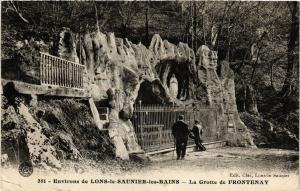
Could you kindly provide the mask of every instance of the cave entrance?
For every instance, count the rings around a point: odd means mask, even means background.
[[[137,102],[139,103],[140,102],[144,104],[165,104],[170,105],[172,104],[170,99],[167,93],[165,88],[160,80],[156,79],[157,80],[151,81],[152,82],[146,80],[142,82],[139,89],[138,94],[136,101]]]
[[[131,120],[137,137],[138,142],[144,151],[148,152],[161,150],[174,147],[174,142],[171,130],[172,126],[177,120],[180,115],[184,115],[185,121],[189,126],[189,128],[192,128],[195,120],[201,121],[204,127],[203,138],[204,142],[210,142],[222,140],[220,135],[224,135],[226,133],[220,131],[218,119],[218,113],[216,109],[210,108],[204,108],[196,110],[190,107],[171,106],[153,105],[148,105],[136,104],[134,108],[133,116]],[[189,139],[188,145],[193,145],[194,141],[191,139]]]
[[[155,69],[158,74],[159,78],[163,84],[169,88],[170,93],[173,97],[183,101],[190,99],[192,96],[192,88],[190,85],[193,83],[192,78],[193,75],[190,69],[190,65],[192,64],[187,61],[181,62],[180,62],[174,59],[175,60],[168,60],[162,61],[156,65]]]
[[[146,80],[141,83],[137,98],[137,104],[140,100],[144,104],[166,104],[172,105],[172,100],[177,99],[183,101],[193,98],[193,92],[194,86],[193,88],[194,80],[194,76],[190,68],[192,63],[186,62],[179,62],[175,60],[166,60],[162,61],[156,65],[155,69],[158,75],[158,79],[151,81]]]

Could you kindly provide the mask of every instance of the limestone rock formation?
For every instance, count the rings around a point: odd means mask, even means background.
[[[2,118],[1,118],[3,130],[2,139],[2,147],[8,154],[8,159],[12,162],[17,162],[31,161],[35,166],[43,164],[45,165],[42,167],[49,166],[57,169],[61,169],[61,163],[57,158],[57,154],[55,148],[51,144],[50,139],[43,134],[41,125],[36,121],[30,113],[28,108],[24,103],[20,102],[15,108],[12,106],[8,106],[8,108],[2,108]],[[20,153],[20,157],[16,155],[17,152]]]
[[[84,72],[83,87],[91,97],[88,102],[92,107],[94,116],[98,117],[94,101],[99,103],[98,107],[104,107],[109,113],[105,122],[94,119],[99,131],[106,128],[111,141],[114,145],[115,155],[123,159],[127,159],[135,153],[143,152],[137,141],[133,126],[130,120],[133,116],[134,104],[138,103],[147,104],[159,104],[189,106],[211,108],[217,111],[219,124],[218,137],[225,139],[230,145],[247,146],[254,145],[248,130],[240,119],[236,106],[234,76],[227,62],[218,63],[218,54],[204,45],[200,46],[196,53],[185,43],[180,42],[176,45],[164,40],[157,34],[153,36],[149,48],[140,43],[135,44],[126,39],[116,38],[113,33],[103,33],[98,30],[81,35],[75,34],[70,30],[65,28],[59,35],[56,50],[53,54],[65,59],[85,65],[86,69]],[[58,139],[68,145],[67,149],[75,159],[81,154],[76,148],[72,147],[74,140],[67,136],[61,135]],[[31,104],[36,105],[39,101],[32,99]],[[34,132],[38,132],[39,127],[35,126]],[[59,164],[52,162],[55,167],[59,168]],[[48,152],[52,152],[50,146]],[[43,125],[41,120],[38,124]],[[33,120],[28,117],[28,121]],[[33,139],[30,143],[35,143]],[[28,112],[23,114],[27,116]],[[32,125],[37,123],[33,121]]]
[[[230,69],[229,64],[227,61],[222,61],[220,65],[221,69],[220,70],[220,79],[223,92],[223,100],[224,114],[227,114],[227,122],[228,124],[233,123],[235,127],[233,132],[229,130],[227,135],[226,141],[227,140],[229,144],[237,146],[248,146],[255,147],[255,145],[251,136],[249,130],[245,125],[240,118],[237,108],[236,101],[235,93],[234,72]]]
[[[28,96],[8,94],[7,89],[2,96],[1,115],[1,148],[3,153],[7,154],[9,164],[18,164],[25,161],[32,161],[34,167],[40,167],[46,170],[50,169],[55,170],[60,169],[61,165],[65,159],[79,161],[77,160],[94,158],[113,159],[115,150],[107,131],[100,131],[97,127],[90,112],[86,102],[73,99],[42,99],[40,96],[36,105],[30,105]]]
[[[56,155],[56,151],[54,147],[50,144],[50,140],[41,132],[42,128],[37,121],[33,118],[28,109],[23,103],[21,103],[18,109],[21,116],[23,116],[25,121],[30,129],[27,133],[27,143],[29,151],[31,161],[35,164],[41,163],[45,163],[49,166],[57,168],[61,168],[61,166],[60,162],[57,158]]]
[[[217,75],[218,58],[216,52],[211,50],[204,45],[199,48],[196,55],[192,49],[186,44],[181,42],[177,45],[172,44],[166,40],[162,40],[158,34],[154,35],[148,48],[141,44],[134,44],[126,39],[115,38],[114,33],[103,34],[99,30],[82,36],[77,36],[74,40],[67,43],[73,52],[68,52],[64,57],[72,57],[77,54],[77,58],[72,59],[75,61],[78,59],[80,63],[86,65],[89,78],[87,85],[95,100],[108,100],[109,104],[104,107],[110,107],[109,122],[109,133],[113,141],[116,148],[116,155],[121,158],[126,159],[130,158],[128,153],[134,153],[141,152],[141,148],[137,143],[133,127],[130,121],[133,110],[133,105],[140,101],[143,103],[159,103],[184,105],[185,103],[194,101],[205,106],[217,108],[218,112],[221,117],[220,121],[227,125],[233,125],[235,129],[228,134],[223,136],[233,145],[253,145],[251,138],[247,133],[247,129],[240,119],[237,110],[235,100],[235,92],[233,72],[226,63],[221,64],[221,75]],[[172,96],[170,84],[172,76],[176,78],[178,82],[177,96]],[[69,36],[76,36],[69,31],[61,32],[61,38],[70,40]],[[234,140],[230,139],[234,134]],[[63,54],[64,51],[59,51]]]

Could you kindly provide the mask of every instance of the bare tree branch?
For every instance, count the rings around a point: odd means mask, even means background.
[[[14,1],[10,1],[11,4],[14,10],[18,15],[24,22],[29,23],[29,21],[25,18],[23,16],[19,11],[13,2]]]

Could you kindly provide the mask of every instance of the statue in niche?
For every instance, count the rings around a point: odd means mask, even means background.
[[[175,74],[172,74],[172,76],[170,80],[170,92],[172,97],[175,98],[177,97],[178,91],[178,82],[175,76]]]
[[[209,53],[209,57],[210,61],[209,66],[212,68],[216,68],[217,66],[217,62],[218,58],[217,53],[216,51],[210,51]]]
[[[199,61],[198,65],[200,65],[197,67],[202,66],[205,68],[208,68],[210,63],[210,58],[209,56],[210,50],[207,46],[203,45],[198,49],[197,56],[199,56]]]
[[[252,44],[251,49],[251,60],[254,64],[255,62],[260,63],[259,50],[258,44],[257,43],[253,43],[255,44]]]

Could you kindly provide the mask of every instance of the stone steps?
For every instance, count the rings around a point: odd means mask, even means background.
[[[104,130],[104,127],[109,121],[108,117],[109,113],[109,109],[106,107],[98,107],[93,98],[90,98],[89,101],[89,105],[95,122],[97,126],[100,130]]]
[[[210,142],[202,143],[206,148],[206,149],[210,149],[215,148],[222,147],[226,145],[226,141],[214,141]],[[164,149],[156,151],[147,152],[146,155],[151,155],[160,154],[164,153],[171,152],[175,149],[173,148],[167,148],[169,149]],[[194,150],[195,146],[195,144],[191,145],[188,145],[187,147],[187,151],[190,152]]]

